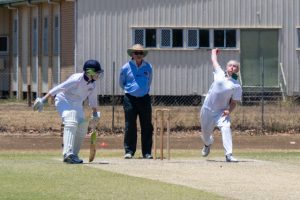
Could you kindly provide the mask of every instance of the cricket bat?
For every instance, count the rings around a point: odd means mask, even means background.
[[[89,158],[89,162],[92,162],[94,160],[96,153],[96,140],[97,138],[95,125],[93,125],[92,132],[90,139],[90,151]]]

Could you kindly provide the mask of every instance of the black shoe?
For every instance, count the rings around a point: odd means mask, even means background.
[[[142,157],[145,159],[153,159],[153,156],[150,154],[146,154]]]
[[[63,163],[64,162],[70,164],[79,164],[83,163],[83,160],[79,159],[77,155],[71,154],[70,155],[66,156],[68,155],[64,155]]]

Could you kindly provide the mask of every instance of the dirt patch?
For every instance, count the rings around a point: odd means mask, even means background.
[[[110,164],[104,164],[97,160],[92,164],[86,165],[109,171],[115,172],[132,176],[139,177],[186,186],[218,194],[222,196],[237,199],[243,199],[247,200],[252,199],[298,199],[300,195],[300,173],[299,175],[300,166],[297,166],[264,161],[244,159],[240,158],[240,163],[228,163],[224,162],[224,158],[212,157],[207,159],[198,158],[200,159],[170,160],[156,160],[134,159],[130,160],[118,159],[106,159]]]

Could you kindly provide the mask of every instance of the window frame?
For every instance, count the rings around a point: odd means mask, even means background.
[[[160,30],[159,28],[160,38],[159,47],[162,48],[172,48],[172,30],[169,28],[161,28]],[[162,36],[163,32],[161,31],[169,31],[169,39],[168,43],[169,41],[169,46],[165,45],[163,47],[162,42]]]
[[[173,49],[171,48],[178,49],[184,49],[186,45],[186,29],[182,28],[160,28],[159,30],[160,34],[158,35],[160,35],[159,42],[160,40],[159,45],[159,47],[164,49],[167,48]],[[182,32],[182,46],[180,47],[174,47],[174,37],[173,39],[174,35],[173,30],[181,30]],[[169,44],[171,45],[167,46],[168,45],[163,46],[162,43],[162,33],[163,35],[162,31],[170,31],[169,34]]]
[[[157,33],[157,29],[153,28],[145,28],[144,31],[145,36],[144,34],[144,39],[145,43],[144,41],[144,47],[147,48],[157,48],[157,38],[158,40]],[[147,30],[150,31],[150,30],[154,30],[155,32],[155,46],[148,46],[147,43]]]
[[[236,29],[213,29],[212,32],[213,35],[212,42],[214,48],[225,48],[232,49],[237,48],[238,44],[237,36],[238,34],[238,30]],[[228,47],[227,44],[227,32],[229,31],[233,31],[231,30],[235,31],[235,46],[232,47]],[[215,39],[216,34],[215,31],[222,31],[223,33],[223,45],[221,46],[216,46],[216,37]]]
[[[200,39],[199,41],[199,29],[192,29],[188,28],[190,29],[186,29],[186,48],[193,48],[191,49],[195,48],[199,48],[200,44],[199,46]],[[197,42],[196,40],[196,45],[194,46],[190,46],[189,43],[189,38],[190,34],[189,36],[189,31],[196,31],[196,38]]]
[[[133,44],[137,44],[136,39],[136,31],[140,30],[141,32],[142,30],[143,40],[143,41],[141,45],[143,45],[144,47],[145,41],[145,28],[135,28],[137,29],[133,29],[133,35],[132,42]]]
[[[199,49],[206,49],[215,48],[230,49],[232,50],[240,48],[240,29],[236,28],[218,28],[196,27],[132,27],[132,44],[135,44],[137,40],[141,40],[142,44],[145,48],[154,49],[180,49],[184,50]],[[146,46],[147,35],[147,30],[155,30],[155,42],[156,46]],[[182,33],[182,39],[183,40],[179,42],[180,46],[174,46],[174,30],[180,30]],[[223,45],[215,45],[216,41],[215,36],[216,38],[216,31],[221,31],[222,38],[218,41]],[[196,41],[192,41],[194,45],[189,45],[189,39],[193,39],[191,35],[196,33],[191,31],[196,31],[197,36]],[[228,39],[228,34],[231,30],[233,34],[229,39],[232,38],[232,41]],[[148,44],[155,43],[148,38]],[[142,40],[135,35],[140,34],[140,37],[143,37]],[[153,35],[153,32],[150,32],[150,36]],[[180,33],[176,35],[181,37]],[[201,36],[204,32],[205,36]],[[181,42],[183,43],[181,47]]]
[[[172,29],[171,33],[172,37],[171,43],[172,41],[172,46],[171,44],[172,48],[186,48],[184,47],[186,46],[185,43],[186,43],[185,38],[185,29],[181,28],[172,28],[171,31]],[[175,29],[177,31],[181,31],[181,35],[182,33],[181,38],[182,42],[182,46],[176,46],[174,47],[174,33]]]
[[[211,46],[211,40],[212,36],[211,38],[211,33],[210,29],[201,28],[199,29],[198,30],[199,34],[198,38],[199,36],[199,48],[210,48]],[[208,39],[207,43],[208,41],[208,46],[202,46],[200,45],[201,41],[200,37],[201,37],[200,31],[207,31],[208,33]]]

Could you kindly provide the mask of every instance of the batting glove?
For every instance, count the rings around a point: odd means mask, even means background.
[[[33,106],[33,110],[35,111],[42,112],[44,104],[44,99],[39,97],[37,98],[36,99]]]
[[[94,123],[97,123],[100,119],[101,114],[98,110],[98,112],[93,112],[91,118]]]

